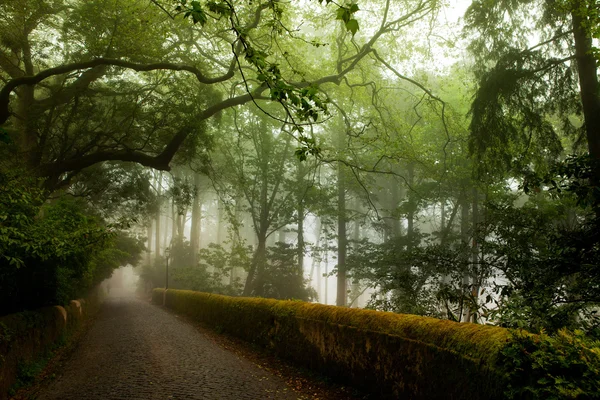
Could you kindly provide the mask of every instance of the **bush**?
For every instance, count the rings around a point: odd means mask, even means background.
[[[65,305],[70,299],[80,297],[101,281],[109,277],[114,269],[127,263],[135,262],[143,247],[140,243],[120,232],[117,225],[109,225],[93,214],[82,200],[63,198],[47,202],[39,181],[15,174],[0,173],[0,315],[55,304]]]
[[[544,333],[534,335],[521,331],[514,331],[508,345],[503,349],[500,361],[509,379],[509,383],[505,393],[508,399],[547,400],[580,399],[600,399],[600,341],[596,341],[585,336],[581,330],[571,331],[562,328],[556,334],[551,336]]]

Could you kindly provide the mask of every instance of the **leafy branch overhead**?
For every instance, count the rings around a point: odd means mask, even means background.
[[[246,28],[242,26],[235,7],[231,1],[207,1],[204,5],[198,1],[180,0],[180,4],[176,7],[176,11],[183,13],[184,18],[190,18],[194,24],[206,25],[209,16],[215,19],[226,18],[230,21],[231,27],[243,49],[244,59],[255,68],[257,73],[256,78],[261,85],[265,85],[269,90],[270,99],[281,103],[290,114],[291,118],[295,117],[302,122],[318,121],[320,113],[327,113],[327,107],[325,98],[319,95],[317,87],[301,88],[286,81],[282,75],[279,65],[268,60],[269,54],[253,45]],[[336,19],[342,21],[346,29],[354,35],[359,29],[358,21],[352,17],[359,9],[358,5],[353,3],[348,6],[338,6]],[[280,5],[274,1],[270,1],[268,6],[272,12],[274,20],[279,21],[283,13]],[[330,0],[326,0],[326,4],[334,3]]]
[[[340,59],[329,74],[318,71],[311,80],[290,61],[289,41],[321,47],[324,41],[313,38],[305,38],[285,25],[292,16],[290,4],[274,1],[254,2],[168,0],[151,0],[152,6],[143,1],[129,0],[124,3],[101,7],[95,2],[83,2],[68,12],[59,1],[47,4],[32,23],[34,30],[6,33],[1,39],[9,45],[6,56],[0,54],[3,84],[0,90],[0,143],[15,144],[27,143],[23,160],[38,176],[49,177],[45,184],[50,191],[67,186],[80,171],[106,161],[133,162],[159,170],[170,170],[170,164],[187,141],[208,140],[200,138],[198,126],[232,107],[252,103],[273,118],[294,126],[295,138],[299,143],[305,125],[321,120],[328,114],[328,104],[321,85],[328,83],[337,84],[364,59],[375,42],[391,25],[387,24],[360,48]],[[31,45],[43,45],[34,40],[35,33],[51,18],[56,19],[52,23],[68,43],[69,51],[46,54],[46,48],[30,52]],[[356,4],[341,5],[326,0],[337,7],[336,17],[352,35],[358,31],[358,23],[354,16],[359,9]],[[132,121],[142,119],[136,108],[150,113],[147,102],[164,102],[153,115],[163,118],[149,126]],[[98,119],[83,119],[81,108],[90,106],[91,101],[98,117],[101,109],[114,114],[130,114]],[[264,100],[276,102],[283,106],[284,116],[272,114]],[[64,139],[73,143],[50,147],[49,137],[66,133]],[[17,7],[15,0],[15,9],[9,13],[27,13],[34,9]],[[32,128],[38,124],[49,127],[44,135]],[[23,55],[15,65],[11,61],[11,52]],[[131,95],[126,101],[125,93],[138,93],[146,89],[146,96]],[[26,130],[17,121],[31,121]],[[115,122],[123,118],[132,120],[122,124]],[[61,118],[70,111],[75,118]],[[126,28],[119,27],[124,20],[129,21]],[[96,19],[93,24],[87,20],[92,14]],[[50,50],[55,43],[44,42]],[[318,146],[310,145],[312,155]],[[295,82],[291,76],[302,76]],[[95,44],[82,47],[88,41]],[[177,101],[168,101],[170,95]],[[105,96],[110,102],[101,102]],[[128,71],[139,72],[132,76]]]

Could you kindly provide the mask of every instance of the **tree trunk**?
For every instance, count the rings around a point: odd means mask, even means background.
[[[203,194],[201,186],[202,178],[199,173],[194,173],[194,179],[195,195],[193,201],[192,207],[190,240],[190,244],[193,258],[193,264],[197,266],[198,260],[198,254],[200,247],[201,224],[202,214],[202,198]]]
[[[237,193],[235,200],[235,204],[234,215],[233,221],[231,221],[232,236],[231,251],[237,251],[242,242],[242,234],[240,231],[240,226],[242,215],[241,194]],[[220,215],[219,218],[219,222],[220,228],[225,223],[223,215],[224,204],[221,203],[219,210]],[[235,278],[235,267],[232,265],[230,270],[229,281],[230,286],[233,285]],[[219,245],[223,241],[219,234],[217,238]]]
[[[469,226],[469,204],[467,196],[462,197],[461,210],[461,239],[462,247],[467,253],[469,234],[468,230]],[[465,294],[468,290],[470,282],[468,271],[463,274],[462,291],[463,294],[460,301],[460,313],[458,316],[460,322],[467,319],[469,313],[468,308],[465,303]],[[462,255],[462,259],[463,263],[467,264],[470,258],[468,253]]]
[[[171,242],[171,245],[177,236],[177,212],[175,203],[175,199],[173,197],[171,204],[171,219],[172,223],[171,228],[171,239],[170,244]]]
[[[225,239],[226,226],[227,220],[226,222],[225,212],[224,208],[225,206],[219,197],[217,197],[217,223],[216,236],[216,240],[215,240],[217,244],[221,245]],[[236,200],[236,209],[235,214],[238,219],[238,208],[237,204],[238,200]]]
[[[346,206],[345,189],[344,169],[342,163],[338,163],[338,219],[337,223],[338,229],[338,254],[337,277],[337,289],[336,306],[347,306],[347,293],[346,270],[347,239],[346,224]]]
[[[176,239],[178,244],[181,245],[183,244],[185,237],[184,232],[185,224],[187,216],[187,208],[183,208],[179,210],[178,209],[176,223],[177,221],[177,234]]]
[[[251,296],[249,295],[260,296],[263,294],[264,266],[266,259],[266,245],[267,239],[266,234],[260,234],[258,237],[258,244],[254,253],[250,269],[246,281],[243,293],[244,296]]]
[[[477,188],[473,188],[472,191],[473,195],[472,204],[472,228],[473,232],[471,261],[472,277],[472,281],[471,294],[473,301],[477,301],[479,289],[478,262],[478,245],[476,236],[477,228],[479,221],[478,192]],[[476,310],[468,308],[467,321],[473,322],[477,322],[477,317]]]
[[[446,199],[442,199],[440,202],[440,239],[441,237],[441,236],[445,230],[446,209]]]
[[[302,275],[304,271],[304,252],[305,248],[304,231],[305,206],[304,199],[306,185],[304,177],[305,173],[305,169],[302,162],[297,162],[297,185],[298,183],[297,202],[297,238],[298,260],[298,272]]]
[[[392,179],[391,196],[390,212],[392,229],[392,234],[393,238],[398,238],[402,234],[401,230],[401,226],[400,219],[397,214],[397,208],[400,201],[402,189],[400,185],[396,179]]]
[[[591,34],[585,26],[592,22],[583,16],[582,13],[591,12],[586,6],[584,1],[576,1],[573,7],[572,15],[573,29],[573,34],[575,45],[575,54],[577,62],[577,67],[580,85],[580,93],[582,102],[586,133],[588,143],[589,153],[595,160],[600,161],[600,86],[598,81],[597,62],[593,53],[593,42]],[[596,184],[600,183],[600,171],[595,170]]]
[[[166,249],[168,247],[169,223],[169,217],[168,208],[167,208],[164,213],[163,217],[164,223],[164,228],[162,229],[163,233],[162,243],[162,247]]]
[[[309,281],[312,285],[315,269],[317,274],[316,285],[316,291],[319,297],[321,297],[321,281],[323,278],[321,275],[320,261],[318,256],[312,258],[312,263],[309,277]],[[314,234],[315,232],[315,248],[319,249],[320,244],[321,230],[321,221],[319,217],[316,217],[315,229]]]
[[[417,205],[413,204],[414,198],[413,200],[414,194],[409,192],[409,209],[407,215],[407,235],[408,241],[407,250],[411,250],[413,245],[414,229],[414,219],[416,206]],[[414,165],[411,161],[408,166],[408,182],[411,188],[414,184]]]
[[[152,244],[153,228],[153,224],[151,220],[148,222],[147,229],[147,238],[146,259],[146,263],[147,265],[151,265],[152,259]]]
[[[258,244],[254,254],[250,270],[246,282],[243,295],[247,296],[254,292],[254,296],[259,296],[263,292],[262,287],[264,268],[264,264],[266,260],[266,254],[267,234],[269,227],[269,202],[268,195],[269,191],[268,178],[268,162],[266,157],[261,164],[261,188],[259,202],[259,211],[258,220],[254,219],[255,223],[254,229],[258,240]]]
[[[161,228],[161,206],[162,200],[161,202],[162,190],[162,170],[156,178],[155,182],[157,193],[158,205],[155,218],[156,222],[155,229],[155,258],[157,261],[160,257],[160,248],[161,248],[160,244],[161,234],[160,236]]]
[[[360,297],[362,293],[360,290],[360,283],[358,279],[353,278],[351,288],[351,301],[349,305],[351,308],[354,304],[354,307],[360,307]],[[360,239],[360,226],[359,222],[356,218],[353,222],[353,228],[352,239],[354,243],[353,246],[356,247]],[[359,203],[357,199],[354,203],[354,209],[358,211],[359,209]]]
[[[440,241],[441,245],[444,245],[447,241],[448,237],[452,231],[455,219],[459,208],[461,208],[462,202],[461,198],[465,195],[461,192],[455,202],[447,222],[444,222],[444,229],[443,229]]]

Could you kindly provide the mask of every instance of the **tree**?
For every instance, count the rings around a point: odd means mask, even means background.
[[[471,138],[471,149],[480,160],[485,160],[483,172],[491,173],[498,166],[522,173],[532,162],[542,173],[547,171],[547,164],[563,150],[559,137],[561,133],[571,136],[575,144],[587,142],[587,150],[594,159],[600,159],[600,88],[598,83],[597,54],[593,46],[593,38],[598,36],[598,10],[596,1],[535,1],[498,2],[492,3],[474,1],[467,12],[466,17],[468,31],[478,34],[471,40],[470,49],[476,60],[475,72],[479,85],[472,107]]]
[[[285,124],[278,129],[265,115],[256,109],[254,113],[233,113],[234,123],[233,136],[227,137],[223,134],[219,140],[218,152],[219,156],[214,159],[211,176],[221,197],[235,200],[233,207],[238,207],[240,200],[244,202],[241,208],[251,216],[252,226],[257,239],[257,244],[248,273],[244,291],[245,295],[256,294],[262,296],[267,273],[264,268],[267,261],[267,238],[294,221],[294,214],[298,210],[294,200],[304,188],[294,183],[309,184],[296,181],[292,156],[291,136],[287,130],[289,126]],[[303,271],[295,269],[301,278]]]
[[[277,61],[268,59],[285,59],[287,52],[267,51],[271,37],[312,46],[294,38],[292,31],[286,27],[290,12],[281,4],[266,1],[238,7],[228,2],[191,3],[172,10],[170,4],[156,1],[150,6],[145,2],[135,0],[79,2],[29,0],[24,7],[20,1],[10,1],[2,4],[2,60],[4,85],[0,92],[0,123],[4,124],[2,137],[19,156],[15,163],[23,161],[38,176],[47,177],[46,186],[52,190],[68,184],[83,169],[105,161],[129,161],[166,171],[179,148],[195,148],[184,143],[202,141],[201,122],[209,120],[225,109],[262,99],[280,102],[285,112],[299,121],[316,120],[326,107],[318,93],[318,85],[338,82],[370,52],[373,44],[380,36],[395,29],[404,20],[383,21],[380,28],[365,45],[344,59],[331,74],[297,82],[284,78]],[[349,31],[356,33],[358,26],[353,16],[359,10],[356,5],[338,6],[337,17]],[[417,3],[410,16],[422,16],[431,10],[431,4]],[[184,13],[199,25],[192,26],[172,13]],[[37,40],[44,31],[56,36],[54,41]],[[248,68],[253,69],[258,79],[248,76]],[[208,16],[217,19],[208,23]],[[191,79],[183,78],[181,71]]]

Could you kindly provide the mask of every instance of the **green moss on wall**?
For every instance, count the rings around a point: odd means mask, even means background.
[[[295,301],[282,301],[258,298],[237,298],[190,291],[168,290],[166,297],[167,306],[198,321],[272,350],[282,356],[307,367],[324,372],[339,381],[345,382],[377,394],[383,398],[438,399],[501,399],[505,376],[495,367],[500,350],[504,347],[509,336],[507,329],[471,324],[463,324],[423,317],[320,305]],[[164,289],[154,289],[153,302],[162,305]]]

